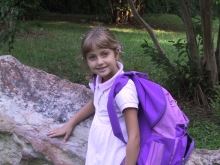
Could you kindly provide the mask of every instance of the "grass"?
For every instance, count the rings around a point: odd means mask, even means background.
[[[92,25],[71,23],[67,22],[39,21],[33,21],[29,22],[23,22],[19,25],[21,29],[17,35],[13,50],[11,53],[7,52],[6,47],[0,49],[0,54],[7,54],[11,54],[23,63],[27,65],[35,67],[77,83],[87,84],[87,80],[84,78],[87,72],[85,68],[81,67],[80,44],[82,36]],[[142,44],[144,39],[151,41],[147,33],[141,29],[129,28],[119,28],[111,26],[109,27],[121,42],[124,47],[124,52],[122,55],[122,60],[127,70],[135,70],[147,72],[150,76],[152,78],[158,82],[161,82],[162,77],[167,76],[152,64],[148,56],[144,55],[143,50],[140,45]],[[187,110],[191,122],[189,131],[193,138],[195,138],[196,142],[198,148],[204,148],[215,149],[220,148],[220,123],[217,121],[215,122],[206,117],[201,117],[199,112],[192,109]],[[176,40],[180,38],[185,38],[185,34],[182,32],[174,32],[170,31],[156,30],[156,34],[162,46],[165,50],[170,58],[173,60],[177,57],[175,51],[169,42],[171,40]]]
[[[176,15],[172,14],[147,14],[142,17],[153,27],[157,29],[176,30],[174,31],[184,31],[184,25],[180,17]]]
[[[194,138],[196,143],[196,147],[200,148],[215,149],[219,149],[220,147],[220,126],[215,123],[209,120],[201,120],[201,118],[197,120],[195,120],[190,124],[189,131],[190,135]]]

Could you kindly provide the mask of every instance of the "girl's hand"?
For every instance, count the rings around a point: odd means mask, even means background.
[[[64,136],[64,140],[63,138],[64,142],[66,142],[68,140],[71,134],[73,129],[73,125],[67,122],[68,123],[65,123],[62,127],[54,129],[48,132],[47,136],[51,138],[55,137]]]
[[[93,101],[92,99],[88,101],[88,103],[83,106],[74,116],[70,118],[68,122],[63,125],[62,127],[54,129],[48,132],[47,136],[53,138],[53,137],[64,136],[64,142],[66,142],[67,141],[76,125],[87,118],[93,114],[94,114],[95,110],[93,103]]]

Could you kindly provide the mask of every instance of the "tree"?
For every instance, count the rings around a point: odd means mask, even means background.
[[[132,15],[131,10],[129,6],[127,1],[125,0],[108,0],[111,11],[112,17],[112,21],[117,24],[124,24],[131,23],[132,21]],[[144,2],[143,4],[142,0],[135,0],[133,3],[134,6],[136,11],[141,15],[143,15],[144,6]]]
[[[216,48],[215,55],[217,64],[218,76],[220,79],[220,0],[216,0],[215,3],[215,11],[217,12],[215,12],[219,22],[218,33],[217,43]]]
[[[19,19],[25,19],[25,16],[29,15],[30,16],[38,7],[40,3],[40,0],[19,0],[21,1],[13,0],[1,0],[0,3],[0,47],[2,43],[3,44],[7,44],[8,46],[8,51],[10,52],[13,48],[13,44],[15,36],[17,29],[17,24]]]
[[[8,49],[9,51],[13,48],[12,44],[14,40],[16,28],[16,20],[18,19],[19,15],[19,9],[17,8],[18,2],[16,3],[15,1],[11,0],[7,1],[5,0],[0,2],[0,13],[1,11],[0,20],[0,44],[5,43],[9,44],[8,45]]]
[[[201,0],[199,1],[201,21],[201,33],[199,41],[198,38],[198,34],[193,23],[191,15],[190,6],[191,0],[180,0],[181,16],[186,28],[186,35],[187,41],[185,45],[185,53],[188,57],[188,61],[189,66],[184,66],[183,69],[188,70],[183,72],[186,74],[191,74],[189,75],[185,75],[181,80],[188,78],[188,80],[193,80],[193,86],[189,82],[188,88],[192,87],[194,92],[193,93],[194,100],[199,104],[204,106],[209,109],[208,99],[208,95],[210,91],[214,88],[214,86],[219,84],[219,75],[220,71],[219,67],[219,49],[220,37],[218,37],[217,48],[215,53],[214,48],[212,30],[212,8],[213,4],[212,0]],[[145,28],[149,34],[154,44],[157,54],[158,55],[154,54],[154,56],[158,56],[158,58],[154,57],[153,58],[163,65],[166,65],[167,70],[171,70],[177,74],[176,77],[181,76],[181,71],[182,70],[178,71],[180,65],[173,65],[167,57],[165,51],[161,47],[152,29],[148,23],[144,20],[141,17],[135,9],[133,0],[128,0],[128,2],[134,15],[135,19],[139,21]],[[175,43],[175,45],[180,47],[180,43]],[[199,47],[202,46],[202,49]],[[149,46],[145,46],[145,48]],[[220,27],[219,30],[220,33]],[[160,60],[157,59],[160,58]]]

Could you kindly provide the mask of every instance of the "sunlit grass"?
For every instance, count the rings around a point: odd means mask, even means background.
[[[20,24],[21,29],[17,36],[12,53],[13,55],[24,63],[44,70],[75,82],[82,83],[86,83],[85,77],[86,71],[80,68],[80,62],[77,60],[80,59],[80,44],[84,33],[90,28],[94,27],[96,25],[83,24],[79,24],[62,21],[32,21],[28,22],[24,22]],[[150,61],[150,57],[144,54],[141,45],[147,39],[151,44],[152,42],[147,31],[142,29],[111,26],[109,27],[123,45],[123,50],[122,59],[127,70],[137,70],[146,72],[154,78],[159,80],[161,76],[155,71],[156,69]],[[168,56],[175,58],[175,50],[171,47],[170,40],[176,40],[185,37],[184,33],[159,30],[154,31],[161,45],[165,50]],[[1,50],[1,54],[6,54],[7,51]]]
[[[110,27],[109,29],[112,31],[118,32],[131,33],[140,32],[145,33],[142,31],[137,29],[131,28],[122,28]]]

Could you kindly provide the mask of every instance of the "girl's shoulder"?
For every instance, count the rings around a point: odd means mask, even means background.
[[[120,97],[121,99],[126,100],[126,99],[131,100],[129,99],[133,100],[131,99],[138,100],[136,99],[137,97],[137,91],[135,85],[133,81],[129,79],[126,85],[120,90],[116,96],[116,99]]]
[[[135,85],[133,81],[129,79],[127,83],[119,92],[116,96],[115,99],[116,103],[121,111],[122,111],[127,108],[129,107],[138,108],[138,104],[139,102],[137,93]]]

